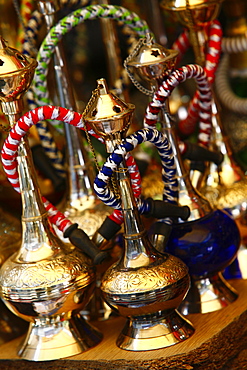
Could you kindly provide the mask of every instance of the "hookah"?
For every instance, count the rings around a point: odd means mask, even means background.
[[[6,305],[14,314],[30,323],[28,332],[18,353],[21,358],[34,361],[49,360],[75,355],[92,347],[99,343],[102,338],[102,334],[83,319],[80,312],[87,303],[93,293],[95,278],[95,270],[92,263],[88,257],[92,258],[95,264],[100,263],[106,256],[105,252],[99,252],[87,235],[47,201],[40,193],[36,180],[30,149],[23,129],[14,129],[22,114],[23,106],[23,96],[30,85],[37,64],[36,60],[26,57],[13,48],[7,46],[5,41],[1,38],[1,92],[0,97],[2,110],[8,117],[14,134],[6,139],[2,152],[2,162],[9,180],[16,190],[21,193],[22,203],[22,241],[19,250],[10,256],[3,264],[0,271],[0,291],[1,297]],[[68,245],[62,242],[57,236],[53,228],[52,223],[57,225],[70,240],[72,244]],[[18,143],[18,137],[22,132],[22,136]],[[10,155],[15,148],[13,157]],[[35,118],[40,119],[41,114]]]
[[[166,251],[182,259],[189,268],[191,279],[191,287],[189,292],[179,309],[184,314],[199,312],[205,313],[217,310],[226,306],[237,299],[237,292],[223,278],[220,272],[233,261],[237,253],[240,241],[240,236],[236,223],[225,211],[212,208],[208,200],[197,191],[192,184],[187,171],[181,158],[181,146],[175,133],[173,124],[168,111],[168,98],[175,87],[188,78],[196,78],[200,110],[199,114],[200,140],[206,148],[210,135],[211,121],[210,106],[211,90],[204,69],[197,65],[188,65],[174,70],[176,52],[162,47],[152,42],[149,37],[125,62],[126,68],[130,71],[130,66],[135,68],[141,77],[150,83],[156,84],[157,92],[152,91],[153,97],[152,102],[148,105],[144,122],[147,127],[153,127],[157,122],[159,114],[162,110],[162,128],[169,138],[175,157],[177,171],[178,191],[177,198],[167,200],[190,206],[190,217],[184,222],[178,219],[172,226],[169,238],[166,237],[167,229],[166,220],[159,220],[152,229],[154,244],[159,251]],[[130,77],[137,87],[133,74],[129,73]]]
[[[36,328],[36,335],[39,328],[43,335],[42,329],[47,327],[53,331],[55,326],[49,325],[50,320],[54,319],[52,323],[62,325],[59,318],[63,307],[63,299],[66,307],[66,297],[70,298],[75,302],[74,293],[79,295],[79,299],[78,306],[74,305],[74,311],[68,313],[72,316],[67,317],[65,312],[63,316],[63,325],[72,325],[77,335],[79,329],[75,330],[74,322],[82,331],[82,327],[81,317],[76,309],[80,309],[85,302],[80,302],[80,295],[73,290],[71,291],[69,287],[65,283],[62,285],[63,291],[66,286],[65,293],[71,293],[57,297],[56,294],[59,289],[55,283],[56,290],[54,293],[56,299],[54,303],[50,298],[48,306],[48,312],[44,312],[45,307],[47,306],[45,301],[46,295],[42,297],[43,301],[40,302],[39,297],[35,300],[30,302],[30,297],[26,298],[26,290],[23,291],[21,282],[19,282],[19,275],[22,282],[25,277],[28,281],[25,280],[26,284],[36,284],[37,280],[44,279],[46,284],[47,269],[48,270],[47,264],[51,263],[48,257],[49,253],[53,255],[53,250],[48,248],[45,252],[47,258],[39,262],[24,264],[19,263],[17,267],[14,256],[7,260],[3,266],[0,273],[1,289],[1,295],[8,306],[24,318],[35,321],[35,327],[31,329],[31,335]],[[21,175],[19,184],[18,168],[20,173],[24,172],[19,167],[30,157],[25,155],[23,160],[17,163],[16,156],[20,145],[27,131],[40,120],[55,119],[71,124],[76,127],[84,130],[91,131],[91,134],[98,137],[97,133],[94,133],[91,127],[84,122],[84,115],[67,109],[62,107],[48,106],[42,106],[26,113],[16,122],[4,144],[2,151],[2,155],[3,165],[9,180],[17,192],[21,186],[24,201],[28,196],[29,192],[24,191],[26,186],[32,185],[29,175],[25,175],[23,180]],[[99,252],[95,246],[83,231],[78,229],[78,225],[72,223],[58,210],[42,197],[46,209],[49,213],[49,218],[53,224],[55,224],[63,231],[65,236],[69,237],[70,241],[78,247],[84,250],[90,257],[94,257],[94,263],[101,262],[105,256],[105,252]],[[165,217],[169,214],[186,219],[188,216],[188,208],[169,205],[164,202],[157,202],[150,200],[144,200],[140,198],[138,202],[140,212],[155,217]],[[42,348],[42,343],[38,342],[38,349],[31,346],[30,340],[26,340],[25,346],[20,353],[23,358],[32,359],[51,359],[57,357],[61,357],[76,353],[76,349],[71,350],[72,344],[65,347],[68,349],[61,354],[60,348],[52,348],[53,357],[49,356],[46,349]],[[180,318],[180,314],[173,312],[172,319],[177,316],[177,328],[171,328],[178,331],[176,334],[176,338],[171,341],[174,343],[183,340],[191,334],[193,330],[186,320]],[[63,264],[72,263],[71,270],[78,275],[81,271],[77,263],[78,259],[77,251],[73,249],[74,255],[69,258],[69,253],[65,254],[65,258],[58,245],[61,241],[52,233],[50,237],[56,240],[57,244],[54,253],[61,257]],[[189,280],[186,267],[182,263],[182,278],[178,281],[182,283],[183,289],[179,284],[175,284],[175,302],[181,301],[188,288]],[[114,108],[114,114],[118,114],[115,124],[118,130],[118,125],[122,124],[126,125],[125,129],[127,129],[129,124],[129,117],[133,112],[133,107],[128,107],[127,114],[122,112],[121,105],[115,103],[112,108]],[[32,261],[38,256],[40,259],[40,248],[34,251],[26,244],[24,239],[24,244],[17,255],[20,260],[31,256]],[[30,280],[29,276],[36,273],[30,273],[27,278],[25,274],[26,270],[34,268],[36,272],[39,265],[45,265],[46,270],[46,274],[41,274],[35,279]],[[92,281],[86,278],[82,281],[78,277],[77,286],[81,291],[83,287],[87,288]],[[13,269],[17,269],[19,265],[23,268],[23,277],[22,273],[15,275],[15,280],[12,284]],[[28,213],[23,219],[24,225],[34,222],[32,217],[28,219]],[[44,215],[37,217],[34,219],[40,222],[40,218],[48,222]],[[95,338],[92,338],[95,345],[96,339],[100,340],[98,336],[94,333]],[[63,245],[65,249],[71,251],[71,246]],[[109,129],[109,120],[105,120],[106,128]],[[83,343],[85,347],[90,348],[90,343]],[[135,184],[136,174],[132,178],[133,185]],[[120,211],[114,214],[123,218]],[[171,279],[174,280],[174,270],[172,270]],[[169,320],[167,332],[172,325]],[[15,302],[16,290],[19,291]],[[15,295],[9,295],[14,289]],[[88,329],[88,333],[92,333],[92,329]],[[176,276],[181,277],[176,270]],[[64,270],[60,267],[60,274]],[[84,291],[84,298],[86,299],[86,292]],[[27,183],[22,184],[26,178]],[[167,274],[165,271],[165,279],[167,279]],[[31,204],[36,204],[32,199]],[[50,286],[49,292],[53,293]],[[114,220],[112,224],[118,224]],[[44,249],[48,244],[44,243]],[[29,318],[27,310],[29,306]],[[35,192],[36,187],[32,186]],[[169,302],[169,309],[172,302]],[[36,295],[34,287],[34,297]],[[37,309],[35,311],[35,305],[37,305]],[[41,342],[43,338],[38,338]],[[112,232],[112,226],[109,231]],[[80,253],[80,262],[82,257]],[[35,320],[35,315],[37,315],[37,319]],[[139,188],[137,193],[140,194]],[[89,284],[85,287],[86,282]],[[56,265],[54,261],[52,265]],[[165,295],[164,299],[168,298]],[[51,349],[50,342],[49,349]],[[139,187],[137,182],[137,188]]]
[[[64,124],[65,140],[65,154],[67,166],[67,183],[65,196],[57,206],[62,213],[72,221],[78,223],[80,227],[85,231],[87,235],[91,238],[102,223],[106,216],[110,214],[110,208],[105,206],[101,201],[99,201],[93,191],[93,182],[95,176],[93,165],[90,163],[88,154],[86,153],[85,142],[80,131],[65,122]],[[76,111],[76,105],[72,89],[69,82],[69,78],[64,56],[64,51],[60,42],[54,49],[54,69],[58,91],[59,105]],[[54,23],[57,5],[50,1],[43,0],[38,2],[41,12],[44,16],[48,30],[51,28]],[[58,235],[62,238],[61,233],[58,229]]]
[[[167,186],[167,195],[176,190],[174,161],[167,138],[156,130],[140,130],[124,139],[130,112],[127,108],[114,99],[113,104],[108,101],[113,98],[108,89],[104,79],[99,79],[98,84],[98,97],[94,97],[91,107],[84,116],[85,122],[105,141],[107,151],[110,155],[95,179],[95,192],[104,203],[121,211],[124,224],[124,249],[121,257],[105,273],[102,278],[101,289],[106,303],[115,311],[127,318],[126,324],[119,336],[116,343],[118,347],[125,350],[136,351],[151,350],[171,346],[188,338],[193,334],[194,330],[190,323],[186,320],[175,310],[184,297],[189,286],[189,279],[186,266],[178,259],[166,253],[160,253],[152,246],[140,217],[145,202],[139,197],[131,182],[129,171],[125,161],[126,155],[142,142],[149,141],[158,147],[164,168],[164,176],[169,184]],[[116,176],[119,194],[111,190],[109,183],[112,176]],[[172,215],[175,209],[171,208],[166,216]]]
[[[162,348],[167,345],[167,340],[169,340],[169,345],[177,343],[185,339],[191,335],[194,330],[189,323],[174,310],[183,298],[189,286],[189,279],[186,266],[179,260],[174,257],[161,254],[151,247],[149,242],[142,233],[137,243],[141,248],[140,259],[137,257],[137,264],[144,265],[141,261],[143,256],[145,265],[150,261],[150,269],[162,266],[161,271],[157,273],[158,279],[156,292],[150,291],[146,289],[144,293],[144,298],[150,293],[148,305],[151,306],[148,311],[156,309],[157,293],[159,296],[159,301],[168,301],[160,306],[165,312],[159,310],[156,318],[156,314],[148,315],[149,318],[153,317],[158,330],[154,336],[154,342],[156,341],[155,337],[163,337],[165,341],[160,344],[150,343],[149,338],[144,339],[148,346],[142,346],[142,350],[147,349]],[[91,134],[97,136],[101,126],[97,122],[97,111],[93,110],[93,117],[96,118],[95,125],[96,134],[83,118],[89,110],[82,114],[77,113],[61,107],[47,106],[42,106],[26,113],[21,117],[11,131],[8,138],[5,142],[2,153],[4,159],[4,167],[10,181],[16,188],[19,184],[16,182],[17,172],[17,164],[15,160],[16,152],[22,138],[30,128],[40,120],[49,119],[57,119],[67,122],[80,129],[91,131]],[[133,105],[122,104],[119,99],[117,104],[111,105],[111,117],[100,118],[101,122],[103,120],[102,126],[108,135],[112,136],[114,133],[115,139],[119,140],[129,126],[129,120],[133,112]],[[145,214],[154,217],[166,217],[170,214],[183,219],[188,218],[188,207],[181,207],[161,201],[145,200],[138,196],[138,209],[141,214]],[[135,196],[140,195],[139,183],[135,183],[136,175],[131,174],[131,187],[136,187]],[[99,88],[106,100],[111,95],[103,85],[103,81],[100,81]],[[167,140],[164,149],[162,149],[164,145],[162,136],[159,140],[161,153],[165,152],[167,155]],[[124,220],[124,215],[121,209],[118,204],[115,215]],[[149,256],[142,252],[147,248],[141,247],[143,243],[151,248]],[[113,150],[114,142],[107,139],[106,143],[109,150]],[[56,210],[49,205],[48,209],[52,209],[52,221],[57,214]],[[114,201],[108,199],[107,205],[114,207]],[[152,139],[156,142],[156,136],[152,134],[154,130],[150,130]],[[138,317],[138,321],[143,325],[144,317]],[[130,271],[140,273],[139,268],[135,268]],[[171,261],[175,261],[175,267],[170,266]],[[112,234],[112,226],[107,230]],[[168,263],[167,270],[162,269]],[[149,335],[154,330],[150,327]],[[69,229],[73,229],[74,225],[70,225]],[[156,135],[161,135],[155,129]],[[11,167],[11,176],[9,173],[9,167]],[[108,218],[114,224],[118,223]],[[139,309],[144,305],[140,303]],[[133,255],[134,264],[136,259]],[[89,107],[93,106],[91,101]],[[164,160],[168,162],[169,157]],[[130,299],[134,295],[131,293]],[[145,136],[141,137],[144,141]],[[162,335],[159,334],[162,329]],[[98,196],[100,192],[96,192]],[[135,219],[133,221],[135,225]]]
[[[196,62],[204,68],[210,81],[213,96],[212,111],[212,135],[209,143],[215,150],[219,150],[223,155],[223,161],[218,165],[211,162],[208,168],[198,169],[192,164],[192,168],[195,168],[192,173],[192,183],[201,193],[207,197],[213,206],[222,209],[226,209],[232,214],[235,219],[241,219],[246,211],[246,193],[247,181],[245,175],[234,159],[229,141],[225,134],[224,128],[221,119],[221,114],[218,101],[214,91],[213,84],[221,50],[222,31],[219,22],[215,20],[219,12],[221,2],[210,0],[206,2],[198,0],[192,4],[188,1],[182,1],[174,3],[174,1],[166,2],[162,2],[162,7],[174,16],[181,24],[189,29],[189,39],[193,48]],[[197,120],[199,107],[198,106],[196,93],[188,110],[187,123],[180,121],[179,126],[180,133],[188,134],[195,126]]]

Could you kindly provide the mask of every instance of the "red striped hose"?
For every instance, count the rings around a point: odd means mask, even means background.
[[[2,159],[3,167],[8,178],[8,179],[16,191],[20,192],[20,188],[18,170],[18,164],[16,158],[18,148],[21,140],[31,127],[36,124],[41,120],[48,119],[57,119],[72,125],[83,130],[86,128],[89,133],[98,138],[99,138],[94,132],[89,125],[84,123],[82,114],[70,110],[65,108],[53,106],[41,106],[43,107],[36,108],[26,113],[19,119],[10,132],[4,143],[2,150]],[[43,201],[46,209],[49,213],[51,222],[54,224],[63,232],[73,224],[47,200],[43,197]],[[126,163],[130,171],[130,177],[135,197],[138,198],[141,193],[141,180],[138,168],[132,156],[130,156],[126,159]],[[122,212],[118,210],[114,210],[111,216],[109,216],[113,221],[119,224],[123,223]]]
[[[208,37],[207,51],[206,56],[205,65],[204,69],[207,75],[209,81],[212,85],[215,78],[216,70],[218,66],[221,52],[222,32],[221,26],[218,20],[215,20],[205,25],[205,31]],[[193,133],[198,119],[200,107],[198,92],[197,90],[194,96],[190,103],[188,110],[186,119],[180,121],[178,124],[179,131],[184,135],[189,135]],[[180,54],[179,57],[181,60],[183,54],[185,53],[189,46],[189,39],[188,32],[184,31],[179,37],[173,45],[173,48],[179,51]]]
[[[198,65],[190,64],[177,69],[170,73],[162,82],[154,96],[152,102],[150,102],[147,108],[144,123],[144,127],[153,127],[157,122],[159,112],[166,100],[170,95],[174,88],[187,79],[194,78],[197,83],[198,90],[199,124],[200,131],[198,137],[198,143],[207,147],[210,139],[212,125],[211,124],[212,108],[211,110],[212,98],[212,94],[209,82],[206,73],[203,68]]]

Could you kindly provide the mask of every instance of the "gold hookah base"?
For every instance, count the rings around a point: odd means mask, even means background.
[[[208,313],[216,311],[226,307],[236,300],[238,298],[238,294],[236,290],[224,279],[221,273],[220,273],[212,277],[199,280],[191,279],[191,286],[188,293],[186,297],[179,307],[179,311],[184,315],[196,313]]]
[[[157,317],[153,315],[140,317],[133,317],[128,319],[123,329],[116,342],[117,346],[122,349],[132,351],[144,351],[165,348],[181,342],[189,338],[193,334],[195,330],[190,322],[186,319],[176,310],[172,310],[172,312],[168,314],[161,311]]]
[[[27,335],[18,353],[19,356],[23,359],[33,361],[43,361],[52,360],[72,356],[88,350],[89,349],[95,346],[102,340],[103,336],[99,331],[90,324],[78,313],[77,313],[67,320],[57,320],[53,323],[54,317],[51,319],[45,318],[44,320],[40,319],[35,321],[35,323],[30,323]]]

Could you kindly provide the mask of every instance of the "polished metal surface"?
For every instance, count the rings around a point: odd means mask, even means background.
[[[181,302],[189,287],[190,281],[187,268],[179,259],[167,254],[161,254],[152,246],[142,222],[139,214],[131,185],[129,174],[124,159],[115,172],[115,177],[118,184],[118,190],[121,201],[124,223],[124,232],[123,236],[124,246],[122,255],[119,260],[110,267],[102,277],[101,288],[106,303],[114,310],[128,319],[125,328],[119,336],[116,343],[122,349],[136,351],[163,348],[182,341],[193,335],[194,329],[191,324],[177,314],[175,310]],[[109,140],[108,151],[112,150],[110,143],[117,143],[119,139],[124,137],[126,127],[128,127],[135,107],[130,108],[122,103],[118,113],[113,109],[116,105],[116,99],[111,96],[104,80],[98,80],[99,93],[96,102],[92,102],[89,113],[85,116],[85,120],[93,127],[102,138]],[[109,102],[103,110],[101,108],[104,101]],[[92,117],[97,116],[96,126]],[[126,116],[126,120],[122,120],[123,112]],[[99,108],[92,115],[95,106]],[[104,126],[111,119],[111,125]],[[144,332],[151,334],[146,338]],[[166,324],[167,330],[162,329]]]
[[[170,119],[168,112],[169,108],[167,103],[165,108],[161,110],[160,119],[162,130],[167,136],[171,145],[174,156],[175,165],[177,170],[178,192],[178,204],[182,206],[188,205],[190,209],[190,215],[187,221],[193,221],[205,216],[212,211],[212,207],[206,198],[201,195],[192,185],[189,177],[189,173],[182,161],[174,126]],[[174,69],[176,60],[177,53],[160,45],[157,44],[148,36],[142,47],[134,53],[127,60],[127,66],[134,66],[139,75],[143,79],[149,81],[156,89],[158,86],[160,81],[160,77],[170,73]],[[157,179],[155,180],[156,192],[157,197],[157,188],[161,188],[160,184],[161,180],[157,173]],[[145,195],[145,190],[150,191],[148,187],[149,182],[147,174],[147,179],[143,178],[148,184],[144,186],[143,193]],[[145,67],[148,66],[153,73],[147,74]]]
[[[205,23],[212,21],[218,16],[221,6],[222,0],[166,0],[161,2],[161,7],[165,9],[171,16],[176,22],[178,22],[189,30],[190,41],[194,51],[196,63],[200,65],[204,65],[205,61],[205,53],[206,53],[204,41],[204,33],[201,29]]]
[[[191,283],[191,287],[188,294],[180,306],[179,311],[184,315],[196,313],[208,313],[216,311],[224,308],[236,300],[238,296],[238,294],[234,288],[223,278],[221,274],[219,274],[216,276],[207,278],[199,280],[192,279]]]
[[[106,206],[98,200],[93,190],[93,183],[95,176],[95,171],[93,163],[89,158],[86,148],[87,144],[85,138],[78,129],[67,123],[64,123],[64,131],[66,143],[65,149],[66,190],[63,199],[56,207],[68,217],[73,223],[78,223],[79,227],[85,231],[90,238],[94,235],[97,230],[102,224],[104,220],[111,212],[111,208]],[[56,47],[54,53],[54,70],[58,92],[59,105],[75,111],[77,111],[77,107],[69,77],[68,68],[61,41]],[[48,32],[55,22],[56,12],[62,6],[56,1],[54,2],[46,0],[41,0],[39,4],[40,9],[45,18]],[[69,243],[69,238],[63,238],[62,232],[55,228],[58,235],[65,243]]]
[[[130,67],[134,67],[137,73],[143,78],[152,83],[154,80],[161,79],[166,75],[167,75],[175,68],[176,58],[178,54],[177,50],[168,49],[158,44],[153,42],[152,38],[148,35],[142,46],[132,54],[130,59],[128,59],[127,65]]]
[[[97,80],[97,95],[95,94],[94,98],[90,100],[90,104],[83,118],[87,124],[88,122],[94,131],[105,140],[107,152],[112,152],[115,145],[123,137],[122,135],[127,132],[132,118],[133,113],[135,108],[133,104],[127,103],[110,92],[104,78]]]
[[[7,307],[19,317],[31,323],[24,345],[19,352],[23,358],[34,361],[55,359],[72,355],[82,351],[83,331],[75,333],[72,324],[75,319],[76,311],[80,311],[87,303],[92,293],[94,287],[95,275],[94,269],[90,261],[78,250],[71,246],[66,246],[57,236],[49,221],[47,213],[42,202],[35,174],[29,146],[25,137],[19,146],[17,158],[20,187],[22,202],[22,241],[19,250],[8,258],[3,264],[0,271],[0,294]],[[12,57],[4,59],[11,62],[2,76],[0,67],[0,79],[11,81],[14,88],[18,91],[18,95],[11,94],[11,85],[6,94],[0,97],[3,107],[10,108],[9,120],[11,125],[15,124],[15,119],[21,114],[19,105],[10,103],[16,101],[17,97],[21,100],[24,93],[29,86],[36,62],[24,59],[24,67],[13,61],[13,56],[18,60],[23,60],[17,52],[6,50],[6,45],[3,41],[1,53]],[[100,342],[100,333],[91,343],[86,349]],[[12,65],[16,66],[11,73]],[[87,333],[86,337],[91,335]]]
[[[109,306],[127,319],[126,325],[117,340],[117,344],[121,349],[134,351],[151,350],[171,346],[188,338],[193,334],[194,330],[191,324],[177,313],[176,309],[182,301],[189,287],[190,281],[186,265],[179,259],[166,253],[160,254],[150,243],[136,207],[127,170],[122,167],[116,174],[118,178],[124,218],[124,250],[121,259],[107,270],[102,279],[101,289],[105,300]]]
[[[162,8],[170,13],[174,17],[176,21],[180,22],[183,26],[187,27],[189,23],[188,12],[188,8],[191,12],[191,14],[195,24],[195,27],[199,27],[206,22],[214,20],[218,15],[220,8],[221,4],[224,0],[163,0],[160,4]]]

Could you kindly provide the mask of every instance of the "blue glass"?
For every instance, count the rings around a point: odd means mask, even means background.
[[[180,258],[189,268],[189,272],[195,279],[212,276],[225,269],[235,258],[240,244],[240,234],[237,226],[233,218],[226,212],[222,210],[217,210],[202,218],[194,221],[177,224],[173,227],[165,249],[165,251]]]

